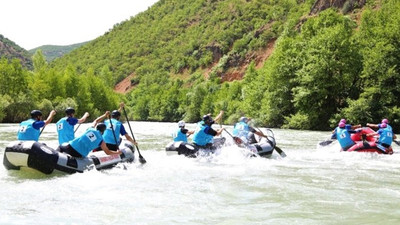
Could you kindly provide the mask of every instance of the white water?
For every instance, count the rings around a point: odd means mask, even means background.
[[[339,152],[337,144],[324,148],[317,148],[317,143],[329,137],[329,132],[318,132],[274,129],[278,145],[288,156],[282,160],[275,152],[272,159],[244,157],[236,146],[222,149],[221,154],[212,158],[191,159],[180,156],[167,156],[163,147],[171,140],[169,133],[177,125],[170,123],[131,122],[131,124],[142,154],[148,162],[142,166],[138,162],[104,171],[92,171],[70,175],[61,174],[45,175],[30,170],[16,171],[8,171],[0,165],[0,224],[186,224],[325,224],[400,224],[400,150],[398,146],[393,146],[395,154],[391,155]],[[15,140],[18,124],[0,124],[0,159],[4,154],[4,149],[8,142]],[[53,147],[57,146],[55,127],[52,123],[43,132],[41,140]],[[86,127],[82,124],[77,133],[83,132]],[[189,128],[193,128],[194,124],[188,124]]]

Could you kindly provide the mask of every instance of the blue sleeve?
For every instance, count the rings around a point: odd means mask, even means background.
[[[346,124],[345,127],[345,129],[350,130],[351,130],[352,126],[351,124]]]
[[[43,121],[35,121],[32,126],[33,126],[33,128],[38,130],[45,125],[45,122]]]
[[[73,117],[69,117],[68,119],[67,117],[67,122],[71,125],[73,126],[77,124],[78,123],[78,119]]]
[[[127,134],[127,133],[123,125],[121,123],[120,130],[120,135],[123,136]]]

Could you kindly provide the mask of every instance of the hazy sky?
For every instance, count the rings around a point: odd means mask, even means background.
[[[56,45],[68,45],[82,42],[92,40],[102,35],[110,29],[116,24],[128,19],[145,10],[159,0],[0,0],[0,34],[14,42],[18,45],[28,50],[47,44]]]

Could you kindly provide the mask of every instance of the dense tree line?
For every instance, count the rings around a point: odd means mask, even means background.
[[[77,117],[87,111],[91,113],[93,118],[103,113],[107,110],[115,109],[122,97],[116,94],[107,86],[103,80],[89,71],[85,74],[79,74],[74,66],[69,66],[63,71],[57,71],[49,67],[41,51],[37,51],[33,58],[34,70],[30,71],[22,67],[20,62],[17,58],[11,61],[4,57],[0,59],[0,121],[5,122],[19,122],[30,117],[30,111],[34,109],[40,109],[46,118],[51,110],[55,109],[58,113],[55,118],[58,119],[65,116],[64,111],[66,107],[74,107],[77,111]]]

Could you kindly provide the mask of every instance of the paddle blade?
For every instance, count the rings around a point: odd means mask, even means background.
[[[332,140],[327,140],[320,142],[319,145],[322,146],[326,146],[332,143],[334,141]]]
[[[237,145],[239,145],[243,144],[243,140],[241,138],[237,137],[233,137],[234,140]]]
[[[283,150],[276,146],[275,145],[275,150],[279,153],[282,158],[286,157],[287,156]]]
[[[139,161],[141,164],[145,164],[146,162],[146,161],[140,154],[139,157]]]

